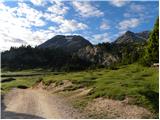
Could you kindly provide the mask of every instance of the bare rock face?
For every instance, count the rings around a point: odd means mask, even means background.
[[[58,35],[50,39],[37,47],[42,48],[58,48],[62,49],[67,52],[71,52],[72,53],[78,51],[78,50],[87,46],[92,46],[92,45],[89,41],[84,38],[80,36],[75,35],[71,36]]]
[[[147,31],[142,31],[144,32],[134,33],[137,35],[141,37],[146,39],[147,41],[149,37],[149,33],[151,32]]]
[[[79,50],[78,53],[77,53],[80,58],[85,59],[92,62],[96,64],[103,65],[107,66],[118,61],[119,58],[108,52],[103,50],[101,47],[95,46],[86,46],[88,47]]]

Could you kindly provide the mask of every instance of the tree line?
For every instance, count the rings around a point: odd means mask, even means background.
[[[37,47],[34,48],[30,46],[22,46],[18,48],[12,47],[11,47],[9,51],[2,52],[2,58],[1,56],[2,64],[2,68],[17,69],[22,69],[41,68],[50,68],[54,71],[70,71],[74,70],[74,71],[78,70],[82,70],[87,68],[91,63],[87,61],[81,59],[75,55],[72,55],[68,54],[60,49],[50,49],[44,48],[46,49],[41,49]]]

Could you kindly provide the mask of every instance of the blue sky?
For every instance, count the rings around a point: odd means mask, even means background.
[[[111,42],[124,33],[128,30],[135,32],[140,32],[146,30],[151,30],[157,17],[159,14],[159,10],[158,1],[124,1],[120,0],[104,1],[65,1],[43,0],[16,0],[8,1],[4,0],[0,2],[0,35],[1,39],[0,50],[4,50],[8,49],[12,46],[28,45],[29,44],[33,46],[38,45],[51,38],[56,35],[62,34],[63,35],[81,35],[87,39],[94,44],[105,42]]]

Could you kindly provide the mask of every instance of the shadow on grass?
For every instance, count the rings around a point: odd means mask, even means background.
[[[44,75],[42,74],[12,74],[14,75],[10,74],[12,75],[1,75],[2,79],[4,77],[26,77],[35,76]]]
[[[148,91],[150,90],[146,91],[144,93],[144,91],[140,93],[143,95],[152,103],[153,108],[157,113],[159,110],[159,93],[158,93],[154,91]]]
[[[2,78],[1,83],[10,82],[16,80],[15,78],[5,78],[7,79],[3,79]]]

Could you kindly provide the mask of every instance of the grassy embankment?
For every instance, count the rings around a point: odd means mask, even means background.
[[[74,85],[71,86],[66,88],[67,91],[71,91],[84,87],[92,88],[92,89],[87,96],[83,98],[83,100],[78,101],[74,104],[78,107],[85,105],[85,102],[92,99],[100,97],[104,97],[118,100],[122,100],[128,97],[134,98],[131,104],[134,104],[146,107],[147,108],[154,112],[158,112],[158,105],[159,101],[158,97],[159,93],[158,78],[159,77],[158,70],[155,68],[151,68],[143,67],[137,64],[134,64],[130,65],[120,66],[118,70],[101,69],[91,70],[78,72],[62,73],[58,73],[41,70],[27,70],[18,72],[6,72],[2,70],[2,79],[11,78],[11,77],[16,79],[15,80],[8,82],[3,82],[2,85],[2,94],[4,94],[12,88],[14,87],[23,86],[30,87],[35,84],[38,80],[42,79],[45,84],[47,85],[53,82],[59,83],[63,80],[71,80]],[[26,76],[26,74],[30,75],[32,76]]]

